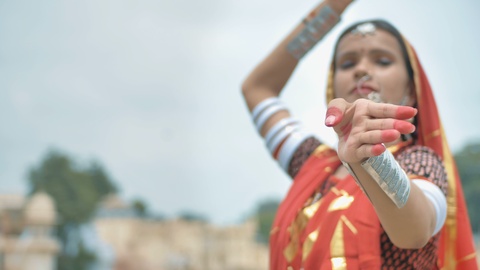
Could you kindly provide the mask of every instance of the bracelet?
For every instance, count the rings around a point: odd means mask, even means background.
[[[277,97],[271,97],[262,101],[258,104],[255,107],[252,111],[252,118],[255,123],[260,113],[266,109],[268,107],[273,105],[274,104],[280,104],[281,102],[279,98]]]
[[[354,179],[357,184],[370,201],[372,203],[373,203],[371,199],[363,185],[359,180],[357,176],[351,167],[348,163],[342,161],[343,164],[347,169],[350,174]]]
[[[270,129],[267,133],[265,137],[265,139],[267,146],[272,144],[272,140],[277,137],[278,137],[278,134],[286,127],[298,124],[299,120],[295,118],[291,117],[289,117],[281,120]]]
[[[297,131],[301,128],[301,126],[297,124],[293,125],[287,126],[278,133],[271,141],[267,141],[267,147],[273,156],[280,143],[283,141],[289,136],[293,133]]]
[[[278,104],[273,104],[261,112],[257,119],[255,120],[255,124],[258,132],[261,132],[262,129],[267,120],[276,113],[283,110],[287,110],[286,106],[280,103],[276,103]]]
[[[361,163],[361,165],[372,177],[380,187],[395,204],[399,208],[403,207],[407,202],[410,192],[410,180],[393,156],[390,151],[387,150],[380,155],[368,158],[367,160]]]
[[[323,7],[317,15],[310,21],[306,19],[303,20],[305,26],[298,36],[293,39],[287,46],[287,50],[298,60],[300,59],[316,44],[338,23],[340,19],[333,9],[327,5]]]
[[[285,170],[283,171],[288,172],[288,168],[291,160],[296,149],[307,139],[315,136],[313,133],[304,129],[301,129],[294,132],[290,135],[282,146],[279,155],[278,159],[280,166]]]
[[[387,150],[378,156],[371,157],[361,163],[361,167],[370,175],[385,193],[395,204],[398,208],[402,208],[407,202],[410,192],[410,180],[393,156],[390,151]],[[368,195],[366,191],[361,184],[356,175],[351,168],[348,163],[343,163],[366,194]]]

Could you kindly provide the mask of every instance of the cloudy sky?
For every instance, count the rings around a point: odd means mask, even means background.
[[[219,224],[233,223],[252,210],[257,203],[266,198],[281,198],[288,189],[289,179],[269,157],[261,139],[254,130],[240,94],[240,84],[250,71],[317,1],[191,0],[88,0],[82,1],[60,0],[0,0],[0,124],[0,192],[25,192],[27,169],[37,164],[49,148],[61,149],[81,162],[93,159],[100,160],[120,187],[125,198],[141,197],[146,200],[154,211],[170,216],[186,210],[202,214]],[[323,127],[325,104],[323,95],[327,67],[331,57],[333,43],[340,30],[359,19],[384,18],[394,23],[415,46],[433,86],[449,141],[454,150],[459,150],[467,141],[480,140],[479,115],[480,87],[475,78],[480,77],[480,37],[476,28],[480,23],[480,2],[476,0],[445,1],[441,0],[357,0],[345,13],[340,24],[301,64],[288,84],[282,97],[290,106],[294,114],[302,119],[328,143],[334,143],[333,132]]]

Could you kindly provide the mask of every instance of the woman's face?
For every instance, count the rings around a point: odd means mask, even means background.
[[[375,32],[364,35],[350,33],[343,37],[340,41],[337,48],[337,53],[334,60],[336,65],[334,80],[334,85],[335,97],[340,98],[344,98],[347,102],[352,102],[360,98],[367,98],[368,94],[372,92],[379,92],[382,102],[397,104],[414,105],[414,96],[412,84],[407,73],[406,64],[399,43],[392,34],[378,28]]]

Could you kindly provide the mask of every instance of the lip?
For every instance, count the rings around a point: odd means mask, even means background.
[[[361,96],[365,96],[372,92],[378,92],[375,88],[367,83],[363,83],[359,86],[361,87],[355,86],[351,91],[351,93],[356,94],[354,93],[361,95]]]

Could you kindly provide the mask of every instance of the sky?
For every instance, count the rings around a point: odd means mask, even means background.
[[[29,168],[37,165],[49,149],[58,149],[72,156],[80,163],[95,160],[101,162],[119,187],[124,199],[143,198],[153,212],[172,217],[181,212],[189,211],[204,215],[217,224],[231,224],[239,221],[251,212],[260,201],[270,198],[282,198],[287,191],[291,180],[270,157],[261,138],[255,131],[240,92],[240,85],[248,74],[302,18],[317,1],[191,0],[88,0],[82,1],[60,0],[0,0],[0,124],[0,193],[24,193],[27,189],[27,175]],[[300,64],[284,90],[282,97],[296,117],[300,118],[327,143],[335,144],[335,134],[323,125],[325,110],[324,94],[327,68],[331,58],[333,45],[341,30],[357,20],[376,18],[387,19],[399,28],[415,47],[432,85],[449,143],[454,151],[460,150],[466,143],[480,140],[479,114],[480,86],[474,79],[480,77],[480,37],[476,28],[480,23],[480,0],[445,1],[441,0],[356,0],[345,12],[340,23]]]

